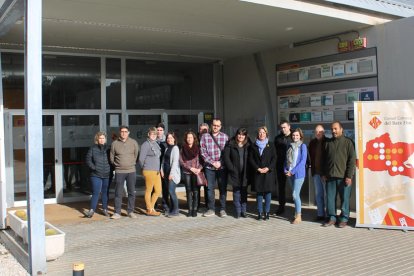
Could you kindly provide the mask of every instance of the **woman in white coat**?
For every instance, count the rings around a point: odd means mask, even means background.
[[[177,145],[177,140],[175,134],[169,131],[166,137],[167,146],[165,150],[161,166],[161,174],[162,180],[165,184],[164,187],[168,187],[170,198],[165,200],[168,206],[168,210],[165,211],[166,216],[171,217],[179,215],[178,200],[176,193],[176,187],[180,182],[181,178],[181,174],[179,162],[179,149]]]

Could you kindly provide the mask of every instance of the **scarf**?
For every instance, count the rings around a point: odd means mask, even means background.
[[[166,136],[164,135],[160,138],[159,139],[157,135],[156,141],[159,143],[165,142],[166,140]]]
[[[156,141],[152,141],[148,138],[147,140],[150,145],[150,147],[153,152],[155,156],[159,158],[161,155],[161,149],[157,142]]]
[[[262,155],[264,149],[268,143],[268,138],[264,139],[266,140],[261,141],[258,139],[257,138],[255,143],[257,146],[258,147],[260,156]]]
[[[291,143],[289,149],[288,147],[286,159],[288,168],[291,168],[295,166],[296,164],[296,160],[295,156],[297,156],[298,149],[299,149],[303,142],[299,140],[299,141]]]
[[[182,148],[182,156],[184,161],[188,161],[193,159],[199,155],[200,149],[199,151],[199,146],[194,144],[193,145],[191,148],[187,145],[189,144],[184,143],[183,147]]]

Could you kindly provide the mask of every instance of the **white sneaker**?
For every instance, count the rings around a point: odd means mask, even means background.
[[[227,214],[225,210],[221,210],[219,214],[220,217],[223,218],[227,216]]]
[[[114,213],[111,217],[111,219],[120,219],[121,217],[121,215],[117,213]]]
[[[131,213],[128,213],[128,217],[134,219],[138,218],[137,217],[133,212],[129,212]]]
[[[204,217],[208,217],[216,215],[214,214],[216,213],[212,210],[209,210],[203,214]]]

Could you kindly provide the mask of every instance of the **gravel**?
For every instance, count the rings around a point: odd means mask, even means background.
[[[0,239],[0,276],[20,276],[20,275],[24,276],[29,275],[27,272],[13,256],[4,246],[3,242]]]

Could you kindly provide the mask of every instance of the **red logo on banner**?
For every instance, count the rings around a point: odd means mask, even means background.
[[[388,171],[390,176],[403,175],[414,179],[414,156],[412,156],[414,152],[414,144],[399,142],[393,143],[390,138],[389,134],[386,133],[381,136],[367,142],[366,146],[366,150],[364,153],[364,167],[369,169],[372,171]]]
[[[369,123],[374,129],[378,128],[382,123],[380,119],[375,116],[376,117],[373,117]]]

